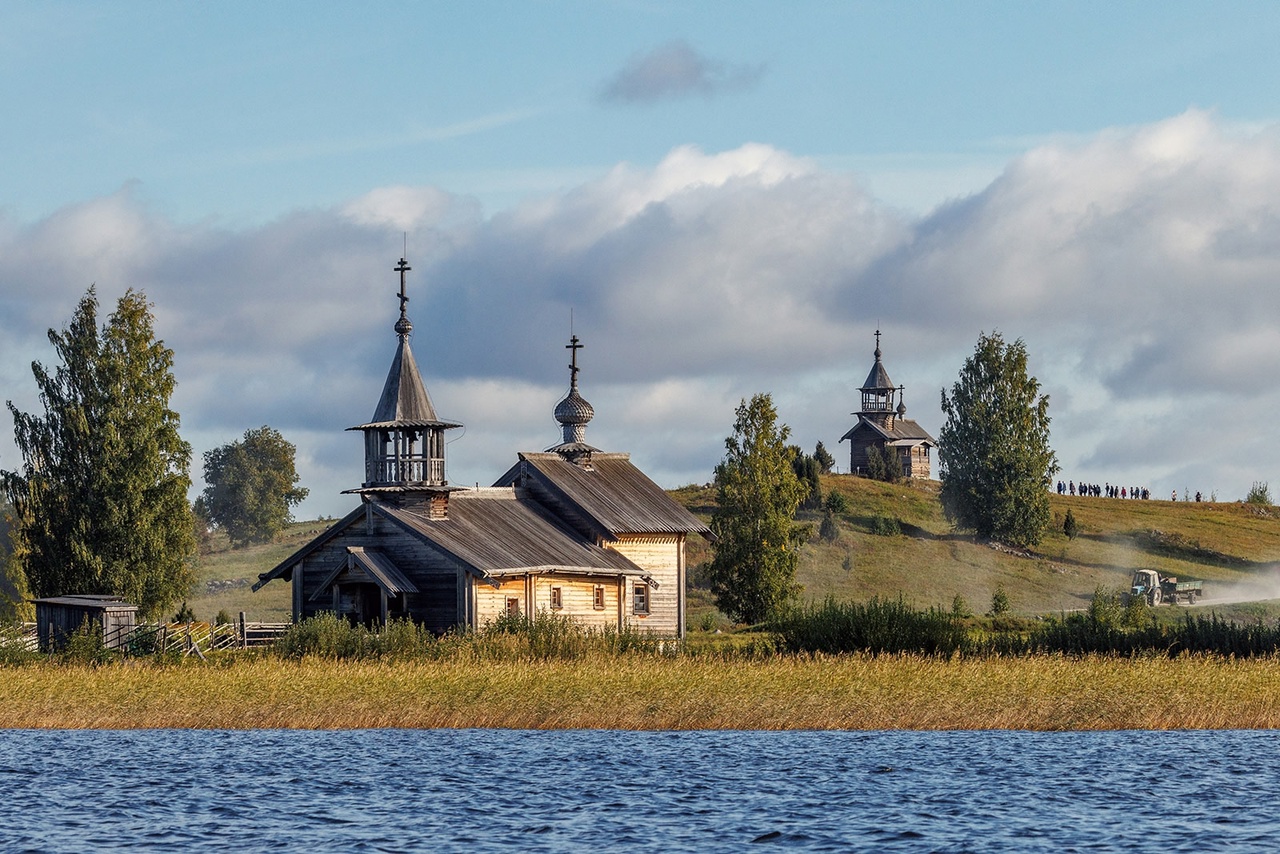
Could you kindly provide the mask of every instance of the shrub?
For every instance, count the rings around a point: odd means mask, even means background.
[[[847,512],[848,508],[848,500],[844,494],[832,489],[827,495],[824,501],[824,506],[827,511],[833,514],[839,514]]]
[[[1274,503],[1270,494],[1268,482],[1262,481],[1255,481],[1252,486],[1247,495],[1245,501],[1250,504],[1270,506]]]
[[[918,610],[906,604],[901,597],[895,600],[874,597],[866,603],[840,603],[829,597],[821,604],[793,608],[769,626],[778,635],[783,647],[792,651],[817,652],[832,654],[856,652],[875,654],[896,653],[949,654],[964,651],[967,645],[967,633],[960,620],[939,608]]]
[[[839,538],[839,530],[831,510],[827,509],[824,513],[819,530],[819,535],[823,541],[834,542]]]
[[[10,623],[11,624],[0,624],[0,665],[24,664],[36,660],[39,656],[22,625]]]
[[[114,651],[107,649],[103,643],[102,626],[96,621],[87,618],[77,630],[68,637],[65,645],[58,655],[59,659],[67,663],[96,665],[107,663],[116,657]]]
[[[870,529],[872,534],[883,536],[894,536],[901,535],[901,525],[897,518],[883,515],[877,515],[871,518]]]
[[[996,588],[992,595],[991,604],[991,609],[988,616],[997,617],[1006,614],[1010,611],[1010,602],[1007,594],[1004,589],[1002,584],[997,584]]]
[[[1074,540],[1078,533],[1078,526],[1074,516],[1072,510],[1068,508],[1063,524],[1063,532],[1069,540]]]

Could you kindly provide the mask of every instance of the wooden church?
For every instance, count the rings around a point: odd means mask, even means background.
[[[900,465],[903,477],[929,479],[931,475],[931,449],[937,447],[937,442],[916,422],[907,418],[902,386],[895,387],[884,368],[880,343],[881,332],[877,329],[873,366],[861,389],[861,408],[856,414],[858,421],[839,441],[849,440],[851,447],[850,472],[860,474],[868,473],[868,449],[889,450]]]
[[[369,422],[348,429],[364,434],[365,480],[361,487],[344,492],[360,496],[360,506],[260,578],[254,590],[277,579],[291,583],[294,621],[328,611],[367,626],[406,617],[440,634],[455,627],[480,628],[504,614],[533,617],[542,609],[569,616],[589,628],[629,626],[664,636],[683,637],[685,627],[686,539],[693,532],[709,537],[710,529],[673,500],[622,453],[606,453],[585,443],[585,430],[595,411],[579,393],[577,355],[583,344],[571,337],[570,392],[554,409],[563,440],[543,453],[524,452],[493,487],[471,489],[450,485],[446,479],[445,432],[463,425],[438,418],[409,345],[413,327],[406,314],[405,273],[410,270],[403,257],[395,270],[400,273],[400,315],[394,327],[398,344],[380,399]]]

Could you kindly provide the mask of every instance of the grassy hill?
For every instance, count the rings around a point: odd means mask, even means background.
[[[812,524],[813,536],[802,549],[798,574],[805,599],[867,599],[873,596],[903,597],[915,606],[950,606],[958,594],[975,613],[987,612],[997,585],[1003,588],[1016,614],[1055,614],[1087,606],[1097,588],[1126,589],[1134,568],[1151,568],[1186,579],[1204,579],[1206,597],[1196,612],[1215,611],[1234,620],[1280,619],[1280,509],[1233,503],[1194,503],[1051,496],[1055,529],[1034,551],[1001,550],[953,532],[940,511],[937,483],[890,485],[847,475],[824,477],[824,493],[835,490],[845,495],[849,510],[838,517],[839,538],[830,544],[817,538],[820,513],[801,513],[801,520]],[[211,618],[220,610],[268,621],[289,619],[289,584],[274,582],[255,594],[249,590],[259,573],[271,568],[328,525],[326,521],[294,523],[277,543],[235,550],[216,537],[212,553],[201,556],[199,585],[188,602],[199,618]],[[688,547],[692,581],[689,614],[692,625],[725,623],[716,613],[709,593],[697,586],[697,566],[711,557],[708,545],[695,536]],[[670,492],[674,498],[705,519],[714,507],[714,489],[692,486]],[[1080,534],[1070,541],[1061,532],[1061,521],[1069,508],[1078,522]],[[1160,610],[1172,618],[1182,611],[1169,606]],[[901,534],[874,533],[898,528]]]
[[[861,601],[874,596],[903,597],[915,606],[950,606],[958,594],[974,612],[985,612],[998,585],[1006,592],[1014,612],[1026,615],[1063,612],[1087,606],[1097,588],[1127,589],[1134,568],[1153,568],[1186,580],[1205,580],[1205,600],[1195,608],[1212,610],[1235,620],[1280,617],[1280,509],[1233,503],[1196,503],[1051,496],[1054,530],[1032,551],[997,548],[952,531],[942,512],[936,482],[891,485],[843,474],[824,477],[824,494],[834,489],[845,496],[849,509],[837,517],[840,538],[828,544],[817,537],[821,513],[800,513],[801,520],[812,524],[814,535],[801,551],[798,575],[805,599],[820,600],[828,596]],[[709,514],[714,505],[714,489],[688,486],[671,494],[699,515]],[[711,602],[708,593],[691,590],[690,615],[695,625],[706,618]],[[1062,520],[1070,508],[1080,529],[1074,541],[1062,535]],[[690,566],[710,557],[705,546],[697,543],[691,551]],[[1181,612],[1169,606],[1161,612],[1173,616]],[[901,534],[874,533],[897,528]]]

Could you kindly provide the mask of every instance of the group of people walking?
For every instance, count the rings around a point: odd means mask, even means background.
[[[1134,487],[1105,484],[1089,484],[1082,482],[1077,485],[1074,481],[1063,482],[1057,481],[1057,491],[1059,495],[1078,495],[1088,497],[1102,497],[1128,499],[1150,500],[1150,491],[1144,487]]]
[[[1149,500],[1151,496],[1148,487],[1129,487],[1112,485],[1108,483],[1103,485],[1095,484],[1057,481],[1056,488],[1058,494],[1087,497],[1106,497],[1111,498]],[[1201,492],[1197,491],[1194,495],[1194,502],[1201,502],[1205,500]],[[1183,501],[1193,501],[1190,491],[1185,491]],[[1176,502],[1178,498],[1178,491],[1174,490],[1171,496],[1171,500]]]

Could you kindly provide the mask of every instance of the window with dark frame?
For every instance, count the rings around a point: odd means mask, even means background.
[[[550,590],[551,606],[552,609],[563,609],[562,591],[561,587],[557,586],[553,586]]]
[[[640,583],[634,586],[633,597],[633,613],[638,614],[648,614],[650,609],[649,596],[649,588],[647,584]]]
[[[508,616],[519,616],[521,612],[519,599],[515,597],[508,597],[506,600],[506,612]]]
[[[594,589],[594,610],[605,610],[605,587],[602,585],[596,585]]]

